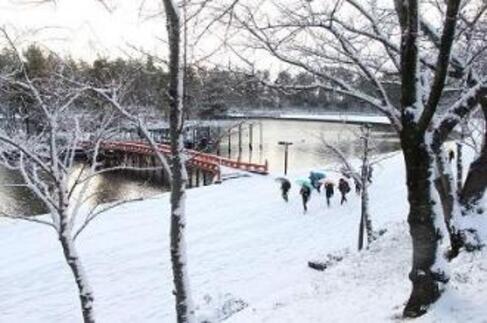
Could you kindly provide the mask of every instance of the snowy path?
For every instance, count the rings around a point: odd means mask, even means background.
[[[289,204],[284,203],[280,197],[278,185],[271,176],[251,176],[188,191],[188,247],[189,269],[195,302],[203,308],[198,311],[211,317],[212,309],[231,297],[241,299],[249,305],[245,310],[230,318],[229,322],[348,322],[347,318],[354,317],[370,322],[389,321],[400,309],[408,294],[407,272],[410,253],[408,243],[393,241],[381,247],[386,250],[375,257],[361,258],[355,253],[359,214],[358,199],[352,192],[349,204],[339,207],[337,194],[332,208],[326,209],[324,196],[313,193],[308,214],[304,215],[296,186],[292,186]],[[126,206],[99,218],[79,239],[79,248],[94,289],[96,310],[99,322],[174,322],[172,286],[168,247],[168,193],[158,198]],[[0,260],[0,322],[80,322],[77,296],[72,278],[61,256],[61,251],[51,229],[39,225],[1,220],[0,225],[0,246],[2,253]],[[371,189],[372,212],[376,227],[386,226],[406,233],[405,216],[407,210],[400,155],[386,161],[386,167],[377,167],[375,171],[376,181]],[[345,248],[350,248],[350,257],[324,273],[308,269],[307,261]],[[360,269],[376,266],[383,264],[376,275]],[[372,308],[383,304],[383,309],[370,317]],[[380,278],[383,272],[393,272],[395,276]]]

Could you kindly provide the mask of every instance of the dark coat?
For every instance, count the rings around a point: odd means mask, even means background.
[[[285,180],[286,181],[282,181],[281,185],[281,189],[283,192],[287,192],[289,191],[291,187],[291,183],[289,181]]]
[[[338,188],[341,193],[344,194],[348,193],[351,190],[348,182],[342,178],[339,182]]]
[[[311,194],[311,189],[308,187],[303,185],[300,190],[300,193],[303,197],[303,199],[308,200]]]
[[[325,188],[326,196],[329,198],[333,196],[334,194],[334,184],[330,182],[326,182],[328,183],[325,183]]]

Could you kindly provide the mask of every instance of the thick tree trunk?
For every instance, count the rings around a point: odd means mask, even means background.
[[[440,147],[432,147],[435,155],[435,161],[438,173],[438,174],[435,180],[435,187],[439,195],[441,201],[444,219],[448,232],[450,240],[450,248],[448,252],[448,257],[450,260],[456,257],[464,244],[463,234],[459,228],[455,227],[455,221],[454,217],[458,217],[460,215],[458,209],[455,208],[458,206],[458,197],[456,193],[455,184],[451,170],[447,169],[448,165],[444,154]]]
[[[183,126],[183,97],[184,93],[183,84],[183,69],[180,58],[181,54],[180,23],[178,8],[174,6],[174,2],[169,0],[164,0],[164,5],[166,10],[167,22],[167,27],[169,42],[169,86],[168,90],[170,105],[170,136],[172,160],[171,168],[172,170],[171,193],[171,219],[170,236],[171,244],[170,246],[173,275],[173,279],[175,288],[177,323],[188,323],[194,321],[194,314],[190,292],[189,279],[186,267],[187,267],[185,241],[185,188],[188,180],[184,157],[184,149],[182,132]]]
[[[408,199],[410,207],[408,219],[413,246],[413,265],[409,277],[412,283],[412,292],[404,311],[404,317],[416,317],[426,313],[428,306],[436,301],[440,295],[440,283],[447,281],[445,275],[436,265],[437,263],[439,241],[442,237],[437,222],[432,195],[431,168],[433,161],[432,157],[428,151],[424,140],[413,139],[409,136],[403,133],[401,139],[405,158],[408,194]]]
[[[487,126],[484,132],[483,145],[479,155],[471,164],[464,184],[460,196],[460,202],[463,210],[467,212],[475,208],[483,196],[487,187]],[[487,125],[487,99],[484,99],[481,104],[484,117],[484,121]]]
[[[82,264],[77,252],[71,233],[71,232],[66,214],[61,214],[60,219],[59,240],[62,247],[65,259],[71,270],[77,284],[83,319],[85,323],[95,323],[94,304],[94,296],[90,286]]]

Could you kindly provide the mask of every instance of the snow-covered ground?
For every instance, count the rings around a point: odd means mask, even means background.
[[[307,215],[303,213],[297,185],[293,185],[289,204],[281,199],[278,185],[272,176],[252,176],[225,181],[221,184],[189,190],[187,202],[189,271],[198,315],[210,319],[224,318],[228,312],[243,308],[240,312],[228,317],[226,321],[242,323],[274,322],[376,322],[397,321],[409,293],[410,285],[407,277],[411,256],[410,243],[405,220],[407,209],[406,196],[401,155],[397,155],[374,169],[375,180],[371,188],[371,209],[375,227],[389,230],[368,251],[356,252],[359,217],[359,198],[352,192],[348,204],[340,207],[337,194],[330,209],[326,207],[324,196],[313,192]],[[169,216],[168,193],[156,198],[125,206],[99,218],[79,238],[78,245],[95,293],[96,314],[99,322],[175,322],[168,244]],[[80,322],[81,318],[75,285],[52,229],[40,225],[0,220],[0,322]],[[463,255],[452,264],[452,281],[446,294],[430,313],[416,322],[487,322],[487,309],[484,304],[487,299],[487,257],[482,253]],[[344,259],[322,272],[307,267],[307,261],[325,259],[328,253],[344,255]],[[294,178],[302,174],[296,173],[289,177]]]

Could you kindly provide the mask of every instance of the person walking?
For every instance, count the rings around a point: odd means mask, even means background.
[[[332,182],[333,181],[327,180],[324,185],[326,197],[327,202],[327,206],[330,207],[330,200],[333,195],[334,195],[334,188],[335,184]]]
[[[291,184],[289,180],[285,179],[284,178],[281,182],[281,187],[282,197],[287,203],[288,201],[288,194],[291,187]]]
[[[304,211],[306,214],[307,208],[307,204],[310,198],[311,192],[311,188],[306,185],[302,185],[300,191],[300,193],[302,197]]]
[[[342,177],[339,181],[339,183],[338,188],[342,196],[341,195],[341,200],[340,204],[343,205],[344,202],[347,202],[346,193],[347,195],[350,191],[350,187],[348,182],[343,178]]]
[[[321,180],[325,178],[325,174],[320,172],[312,172],[314,171],[310,172],[309,179],[313,188],[317,190],[319,194],[321,191]]]

